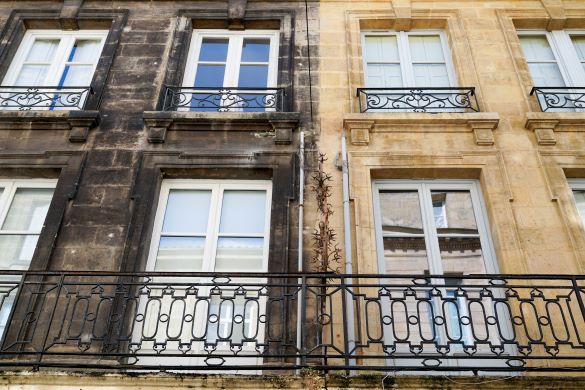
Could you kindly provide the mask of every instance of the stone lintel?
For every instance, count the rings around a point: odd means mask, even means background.
[[[59,17],[60,24],[63,30],[79,30],[77,18],[80,8],[84,0],[64,0]]]
[[[161,143],[165,141],[167,131],[239,131],[254,132],[274,136],[276,144],[290,144],[292,140],[292,133],[298,126],[300,118],[300,113],[292,112],[254,112],[250,113],[234,112],[217,112],[145,111],[142,116],[148,133],[148,142],[153,143]]]
[[[98,111],[40,111],[4,111],[0,112],[0,130],[38,130],[69,131],[69,138],[70,142],[86,142],[90,130],[99,124],[100,117]]]
[[[565,12],[565,7],[562,0],[540,0],[547,13],[549,17],[547,28],[548,31],[559,30],[565,28],[567,20]]]
[[[412,9],[411,0],[392,0],[392,6],[395,14],[394,25],[394,30],[401,31],[410,31],[412,24]]]
[[[244,30],[245,27],[243,22],[247,5],[247,0],[228,0],[228,29],[233,30]]]

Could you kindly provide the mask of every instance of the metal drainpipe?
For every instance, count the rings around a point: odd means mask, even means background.
[[[345,133],[342,133],[341,141],[342,167],[343,206],[344,228],[345,265],[345,273],[349,275],[353,274],[352,259],[351,224],[350,216],[349,183],[349,178],[347,153]],[[353,351],[356,345],[355,334],[355,318],[353,300],[352,294],[346,290],[347,316],[347,320],[348,324],[344,324],[348,329],[348,342],[349,350]],[[347,284],[353,284],[353,278],[346,279]],[[349,359],[350,366],[355,364],[355,359]],[[356,370],[352,370],[349,375],[354,375]]]
[[[298,271],[299,273],[303,272],[303,229],[304,207],[304,131],[300,131],[299,163],[299,186],[298,233]],[[301,330],[302,325],[301,322],[302,300],[305,298],[300,295],[297,304],[297,348],[300,353],[302,347]],[[298,278],[298,286],[300,287],[302,282],[302,278]],[[300,355],[297,359],[297,365],[300,365]]]

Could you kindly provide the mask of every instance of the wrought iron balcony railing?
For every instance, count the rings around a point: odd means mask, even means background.
[[[309,367],[316,370],[335,371],[363,370],[432,372],[467,371],[548,371],[581,370],[585,367],[585,277],[554,275],[527,276],[523,275],[423,276],[305,274],[127,273],[81,272],[32,272],[2,271],[0,278],[0,316],[4,335],[0,347],[0,367],[32,367],[89,368],[119,370],[237,371],[268,374]]]
[[[0,86],[0,109],[25,111],[34,110],[83,110],[90,94],[94,94],[91,87],[67,87],[23,86]]]
[[[227,87],[205,88],[166,87],[163,107],[163,111],[192,111],[225,112],[229,111],[244,112],[284,111],[284,100],[285,92],[283,88],[257,88]]]
[[[357,88],[357,95],[359,99],[360,112],[428,112],[432,113],[445,112],[464,112],[469,111],[476,112],[480,111],[475,94],[475,88],[472,87],[468,88],[411,88],[405,87],[403,88]]]
[[[533,87],[530,93],[531,96],[535,95],[536,97],[542,112],[553,111],[557,112],[562,111],[583,111],[585,108],[585,87]]]

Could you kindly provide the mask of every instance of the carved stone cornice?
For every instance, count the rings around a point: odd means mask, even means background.
[[[534,132],[536,138],[539,145],[556,145],[556,137],[555,133],[562,132],[585,132],[585,112],[530,112],[526,114],[525,128]]]
[[[86,142],[90,130],[99,124],[100,117],[98,111],[34,111],[0,111],[0,130],[42,130],[69,131],[69,142]]]

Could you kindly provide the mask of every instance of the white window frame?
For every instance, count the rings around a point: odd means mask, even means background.
[[[575,209],[576,215],[581,223],[581,227],[585,232],[585,215],[581,215],[579,212],[574,195],[574,191],[585,191],[585,179],[568,179],[568,183],[571,190],[571,196]]]
[[[257,234],[257,237],[264,237],[262,268],[254,272],[266,272],[268,268],[268,255],[270,232],[270,219],[272,188],[272,181],[246,180],[202,180],[180,179],[167,179],[162,182],[153,230],[149,255],[146,267],[146,271],[154,271],[164,218],[166,208],[170,191],[178,189],[183,190],[212,190],[212,193],[203,259],[201,272],[215,272],[215,256],[218,238],[224,236],[241,237],[237,234],[219,234],[219,225],[221,217],[221,203],[224,190],[266,190],[265,231],[261,234]],[[251,233],[245,233],[244,237],[253,237]],[[176,236],[182,236],[178,232]]]
[[[458,83],[447,38],[444,30],[416,30],[406,31],[384,30],[370,30],[362,31],[361,35],[362,55],[362,61],[364,80],[365,80],[368,67],[365,54],[366,48],[366,36],[396,36],[397,42],[402,81],[402,87],[407,88],[419,88],[432,87],[421,85],[416,85],[414,75],[408,39],[410,35],[421,36],[439,36],[447,70],[447,74],[449,79],[449,87],[457,87]],[[372,86],[366,88],[378,88]],[[379,86],[379,88],[384,88],[384,86]]]
[[[48,77],[43,84],[37,86],[57,87],[64,70],[68,62],[68,56],[72,49],[74,44],[77,39],[93,39],[100,40],[99,56],[93,64],[88,63],[83,65],[93,65],[92,74],[95,75],[95,70],[99,61],[108,32],[108,30],[88,30],[70,31],[58,30],[37,29],[33,30],[27,30],[18,49],[4,78],[2,84],[4,86],[13,86],[22,68],[24,62],[35,40],[40,39],[60,39],[59,45],[55,53],[54,59],[47,73]],[[90,84],[76,87],[88,87],[91,83]]]
[[[198,66],[201,45],[204,38],[209,38],[228,39],[229,41],[223,84],[216,87],[228,87],[237,88],[243,43],[243,40],[247,38],[264,38],[270,40],[270,47],[268,71],[267,84],[266,88],[276,88],[277,84],[279,37],[279,31],[275,30],[255,30],[235,31],[216,29],[198,29],[193,32],[182,84],[182,87],[189,88],[193,88]]]
[[[517,30],[518,36],[545,36],[552,51],[562,77],[567,87],[585,87],[585,70],[583,67],[571,40],[571,35],[585,35],[585,30],[579,29],[553,30],[554,31],[538,30]],[[539,87],[539,85],[532,85],[535,87]],[[529,63],[525,58],[527,65]],[[560,85],[557,87],[564,87]]]

